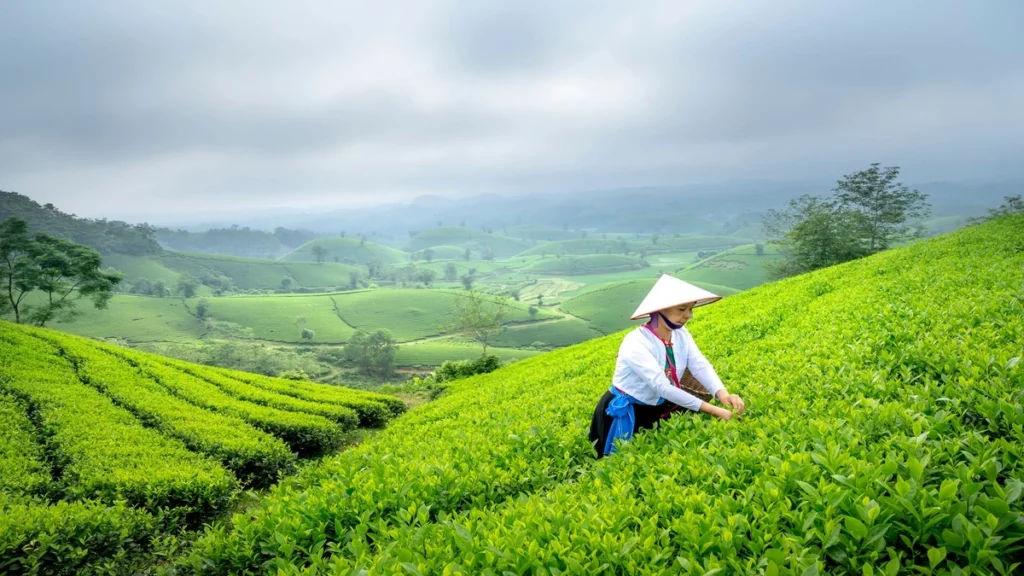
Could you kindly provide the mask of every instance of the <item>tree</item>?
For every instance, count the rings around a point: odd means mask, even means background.
[[[968,222],[973,224],[983,222],[1011,214],[1024,213],[1024,200],[1020,194],[1012,196],[1005,196],[1004,201],[998,208],[990,209],[988,215],[979,217],[970,218]]]
[[[456,281],[458,278],[458,272],[457,267],[452,263],[450,262],[446,264],[444,271],[444,277],[445,281],[452,282]]]
[[[762,227],[767,241],[778,246],[782,259],[768,266],[770,277],[779,278],[806,272],[873,254],[922,234],[922,230],[912,228],[907,222],[926,216],[929,211],[925,195],[896,181],[899,173],[899,167],[880,168],[876,162],[870,168],[844,177],[835,188],[833,197],[827,199],[806,195],[791,200],[786,208],[768,210],[762,220]]]
[[[755,246],[755,252],[757,256],[763,256],[764,254],[764,247],[763,243],[756,243]]]
[[[464,254],[464,259],[468,262],[471,258],[471,250],[468,248],[466,248]]]
[[[196,316],[201,320],[205,319],[209,310],[209,302],[205,298],[201,298],[196,305]]]
[[[378,260],[374,260],[367,263],[368,275],[369,278],[377,278],[382,270],[382,265]]]
[[[371,334],[361,331],[356,333],[344,346],[344,354],[346,359],[367,374],[377,373],[382,379],[390,376],[394,369],[394,357],[399,347],[388,330],[380,329]]]
[[[491,247],[487,246],[484,250],[482,255],[483,259],[489,261],[493,261],[495,257],[494,253]]]
[[[26,220],[14,217],[10,217],[0,223],[0,264],[3,268],[0,272],[0,280],[2,284],[4,305],[0,305],[0,314],[14,313],[15,323],[21,323],[22,303],[24,297],[34,289],[35,285],[33,260],[30,253],[31,241],[28,233]]]
[[[658,234],[652,234],[651,239],[652,245],[657,245],[660,239],[660,235]]]
[[[434,249],[428,248],[423,251],[423,256],[425,260],[429,263],[433,260],[435,253]]]
[[[351,270],[349,273],[349,288],[354,289],[358,287],[360,278],[358,270]]]
[[[4,302],[0,308],[0,312],[14,314],[15,322],[20,324],[24,318],[41,327],[53,319],[69,321],[78,315],[75,304],[78,299],[90,298],[97,309],[105,309],[122,277],[120,273],[101,269],[102,258],[96,250],[74,242],[41,234],[29,238],[26,220],[11,217],[0,223],[0,286]],[[41,291],[44,297],[42,304],[24,305],[24,297],[32,291]]]
[[[535,319],[537,315],[539,310],[536,306],[531,305],[528,309],[529,317],[530,315],[531,320]]]
[[[466,290],[471,290],[473,286],[474,281],[474,277],[470,274],[462,275],[461,281],[463,285]]]
[[[436,278],[437,274],[435,270],[429,269],[421,269],[416,273],[415,278],[418,281],[422,282],[426,286],[431,286]]]
[[[503,321],[512,309],[512,304],[508,298],[499,296],[493,297],[476,290],[467,289],[465,293],[458,295],[455,302],[456,306],[454,318],[454,324],[450,327],[455,331],[461,333],[482,345],[482,356],[486,356],[487,348],[489,340],[501,332]]]
[[[318,244],[319,245],[314,245],[311,249],[317,263],[322,263],[324,259],[328,252],[328,250],[322,246]]]
[[[346,232],[347,231],[344,230],[340,231],[340,236],[341,238],[345,238],[346,234]]]
[[[309,329],[303,328],[300,334],[302,339],[305,340],[312,341],[315,335],[314,331]]]
[[[360,238],[360,247],[361,247],[365,246],[366,238],[366,236],[365,235],[361,235]]]
[[[333,256],[334,263],[340,263],[341,258],[337,255]]]
[[[930,212],[925,195],[897,181],[900,170],[899,166],[880,168],[878,163],[873,163],[868,169],[845,176],[837,185],[832,205],[834,210],[848,210],[855,217],[853,224],[856,228],[859,241],[864,244],[868,255],[887,249],[893,245],[920,236],[922,232],[911,228],[907,221],[917,220],[927,216]]]
[[[166,297],[169,293],[168,289],[163,281],[158,281],[153,284],[151,289],[150,294],[157,297],[162,298]]]
[[[790,201],[785,210],[769,210],[764,216],[763,229],[770,242],[776,245],[783,258],[773,263],[766,264],[770,279],[778,279],[833,265],[867,255],[857,236],[856,216],[847,210],[835,210],[832,206],[815,196],[803,195]]]
[[[186,272],[181,274],[179,277],[176,289],[176,293],[182,294],[186,298],[191,298],[195,296],[198,290],[200,284],[198,280],[190,274]]]
[[[288,276],[284,276],[281,281],[280,284],[281,288],[286,290],[290,288],[291,287],[293,282],[292,278]]]

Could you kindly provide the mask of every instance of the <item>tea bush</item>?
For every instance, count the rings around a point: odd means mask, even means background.
[[[1010,217],[822,271],[759,287],[698,311],[690,331],[732,391],[744,395],[749,409],[742,419],[725,422],[694,414],[677,415],[653,433],[640,433],[612,457],[595,462],[585,433],[596,400],[608,387],[621,334],[526,360],[500,371],[455,382],[442,399],[417,409],[375,438],[277,486],[257,509],[210,528],[180,567],[196,573],[547,574],[580,573],[663,574],[821,574],[1012,574],[1024,560],[1024,453],[1024,366],[1024,217]]]

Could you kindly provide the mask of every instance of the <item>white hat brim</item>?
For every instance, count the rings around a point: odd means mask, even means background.
[[[692,303],[696,307],[719,301],[722,297],[674,277],[663,274],[641,303],[631,317],[632,321],[649,315],[660,310]]]

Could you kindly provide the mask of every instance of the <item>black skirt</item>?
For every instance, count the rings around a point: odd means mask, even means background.
[[[604,451],[611,425],[614,419],[606,414],[607,406],[615,396],[608,390],[600,399],[595,409],[592,419],[589,436],[598,458],[605,456]],[[635,434],[643,429],[651,429],[657,421],[666,418],[676,411],[685,411],[679,406],[666,400],[659,405],[634,404],[635,421],[633,433]]]

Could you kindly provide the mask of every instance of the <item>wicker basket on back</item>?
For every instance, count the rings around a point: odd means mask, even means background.
[[[712,397],[711,393],[695,378],[688,368],[686,368],[680,380],[680,388],[705,402],[711,401]]]

